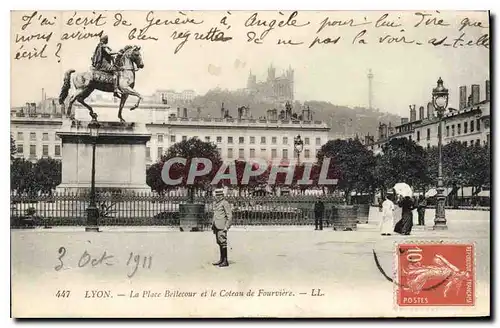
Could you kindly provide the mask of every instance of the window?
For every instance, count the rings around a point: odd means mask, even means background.
[[[36,141],[36,133],[32,132],[30,134],[30,140],[32,141]]]
[[[467,146],[467,141],[463,141],[462,145],[463,144],[465,146]]]
[[[266,144],[266,137],[261,137],[261,142],[259,143],[263,144]]]
[[[250,158],[255,158],[255,150],[256,149],[252,148],[250,150]]]
[[[461,124],[459,124],[461,123],[457,124],[457,134],[460,135],[461,133]]]
[[[61,146],[59,145],[55,145],[54,152],[55,156],[61,156]]]
[[[408,139],[411,141],[412,141],[412,134],[411,136],[410,134]]]
[[[151,158],[150,149],[150,147],[146,147],[146,158],[149,159]]]
[[[427,140],[431,140],[430,139],[431,132],[429,127],[427,130]]]
[[[427,149],[430,149],[430,144],[428,142],[427,147]]]
[[[463,130],[464,134],[467,133],[468,123],[466,122],[464,122],[464,132]]]
[[[474,140],[470,140],[470,146],[473,146],[474,144]]]
[[[47,145],[43,145],[42,148],[42,155],[45,156],[49,156],[49,146]]]
[[[308,149],[307,148],[304,152],[304,157],[308,159],[309,157],[310,159],[310,150]]]
[[[24,149],[23,144],[18,144],[17,147],[17,153],[21,155],[23,155],[24,151]]]
[[[23,132],[18,132],[17,135],[17,139],[18,141],[22,141],[23,139]]]
[[[277,137],[272,137],[272,144],[276,144],[277,142]]]
[[[474,121],[471,121],[470,124],[470,131],[471,133],[474,132]]]
[[[316,145],[321,145],[321,138],[316,138]]]
[[[309,137],[305,137],[307,138],[304,138],[304,143],[305,145],[309,145],[310,144]]]
[[[222,137],[221,136],[217,136],[216,139],[217,143],[221,143],[222,141]]]
[[[480,146],[480,139],[477,139],[476,141],[476,145],[479,146]]]
[[[455,125],[452,125],[452,136],[455,136]]]
[[[283,137],[283,144],[286,145],[288,144],[288,137]]]
[[[484,128],[487,129],[490,127],[490,123],[489,119],[485,119],[484,122]]]
[[[205,142],[210,142],[210,136],[206,136],[205,138]]]
[[[44,141],[48,141],[49,139],[49,134],[47,133],[43,133],[42,136],[42,140]]]
[[[245,140],[244,142],[244,137],[239,137],[239,144],[244,144]]]
[[[480,119],[477,119],[476,123],[476,127],[477,131],[480,131]]]
[[[159,134],[158,133],[157,138],[158,143],[163,143],[163,134]]]
[[[272,159],[276,159],[277,157],[277,151],[276,149],[272,149],[271,152],[271,157]]]
[[[282,152],[282,158],[284,159],[288,159],[288,149],[283,149]]]
[[[175,143],[176,141],[176,136],[175,135],[171,135],[170,138],[171,143]]]
[[[187,141],[187,136],[182,136],[182,141]]]
[[[240,148],[238,152],[238,155],[239,159],[244,159],[245,155],[244,154],[244,149]]]
[[[264,148],[262,148],[260,149],[261,157],[266,158],[264,157],[268,157],[266,156],[267,154],[267,150]]]
[[[233,157],[233,150],[232,148],[228,148],[227,158],[228,157],[230,159],[234,158]]]
[[[163,147],[158,147],[157,152],[157,158],[160,159],[162,157],[163,153]]]
[[[222,149],[221,148],[217,148],[218,153],[221,154],[222,153]]]
[[[417,141],[420,141],[420,131],[417,131]]]
[[[449,126],[446,126],[446,136],[449,137],[450,133],[449,134],[450,131]]]
[[[231,136],[229,137],[228,138],[228,144],[233,144],[233,137]]]
[[[36,157],[36,145],[30,145],[30,156],[32,157]]]
[[[250,144],[255,144],[255,138],[256,137],[252,136],[250,138]]]

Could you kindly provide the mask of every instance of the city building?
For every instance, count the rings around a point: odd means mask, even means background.
[[[303,111],[300,115],[291,115],[291,109],[282,117],[273,112],[268,118],[253,119],[247,107],[241,107],[234,119],[228,116],[228,110],[221,108],[221,118],[197,117],[188,117],[187,108],[172,108],[166,104],[143,104],[133,112],[123,110],[126,120],[145,124],[147,129],[152,135],[146,149],[147,164],[150,165],[158,161],[170,146],[177,142],[195,137],[205,141],[214,143],[220,151],[223,160],[230,161],[237,159],[248,160],[258,158],[274,163],[294,163],[297,157],[294,148],[294,138],[299,135],[305,144],[300,155],[300,162],[314,162],[318,151],[328,140],[329,128],[326,123],[313,120],[312,111],[308,109]],[[18,152],[17,157],[21,157],[34,161],[42,157],[61,158],[61,142],[55,133],[62,128],[63,120],[61,113],[39,113],[30,105],[30,114],[25,107],[11,111],[11,134],[15,141]],[[109,102],[89,103],[98,115],[100,121],[116,121],[117,103]],[[75,104],[75,117],[81,120],[89,120],[88,111],[79,104]]]
[[[287,101],[294,101],[294,70],[290,67],[280,75],[276,77],[276,68],[271,64],[268,69],[266,80],[258,82],[256,76],[250,71],[247,82],[247,86],[246,90],[248,93],[255,94],[259,100],[272,103],[279,103],[283,104]]]
[[[485,99],[480,101],[480,86],[476,84],[472,85],[471,93],[467,98],[466,86],[459,87],[459,109],[452,108],[448,108],[444,114],[442,123],[443,143],[445,145],[453,141],[458,141],[468,145],[490,145],[490,84],[488,80],[485,83]],[[421,146],[425,148],[429,148],[438,145],[438,119],[433,104],[429,102],[426,109],[421,105],[418,110],[418,118],[415,104],[410,106],[410,118],[401,118],[401,124],[397,126],[393,127],[384,123],[379,123],[377,140],[374,136],[367,135],[364,142],[367,148],[377,153],[381,151],[385,143],[394,138],[406,138],[414,141]]]

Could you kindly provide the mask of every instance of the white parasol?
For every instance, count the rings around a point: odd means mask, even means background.
[[[408,196],[411,197],[413,196],[413,192],[411,188],[408,184],[404,183],[396,183],[393,188],[398,196],[399,195],[400,195],[404,197]]]

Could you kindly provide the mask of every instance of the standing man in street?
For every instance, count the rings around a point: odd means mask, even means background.
[[[418,201],[417,209],[418,217],[418,225],[420,226],[424,226],[425,224],[425,212],[427,204],[425,197],[422,195],[420,195]]]
[[[220,253],[220,260],[212,265],[223,267],[228,267],[227,248],[227,232],[231,226],[232,220],[232,214],[231,207],[228,201],[224,197],[224,193],[223,189],[216,189],[215,194],[214,213],[213,218],[212,229],[216,237],[216,241],[219,247]]]
[[[322,202],[320,197],[318,195],[316,203],[314,204],[315,224],[315,230],[323,230],[323,222],[324,212],[325,208],[323,202]]]

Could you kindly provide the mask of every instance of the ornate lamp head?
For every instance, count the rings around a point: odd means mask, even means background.
[[[100,125],[95,119],[88,124],[88,127],[90,131],[90,136],[95,139],[99,136],[99,131]]]
[[[303,149],[303,141],[300,136],[301,135],[297,135],[294,139],[294,145],[296,152],[301,153]]]
[[[433,88],[432,93],[432,98],[433,104],[439,115],[443,115],[443,114],[445,110],[448,105],[449,94],[448,89],[446,89],[443,85],[443,81],[440,76],[437,82],[437,87]]]

